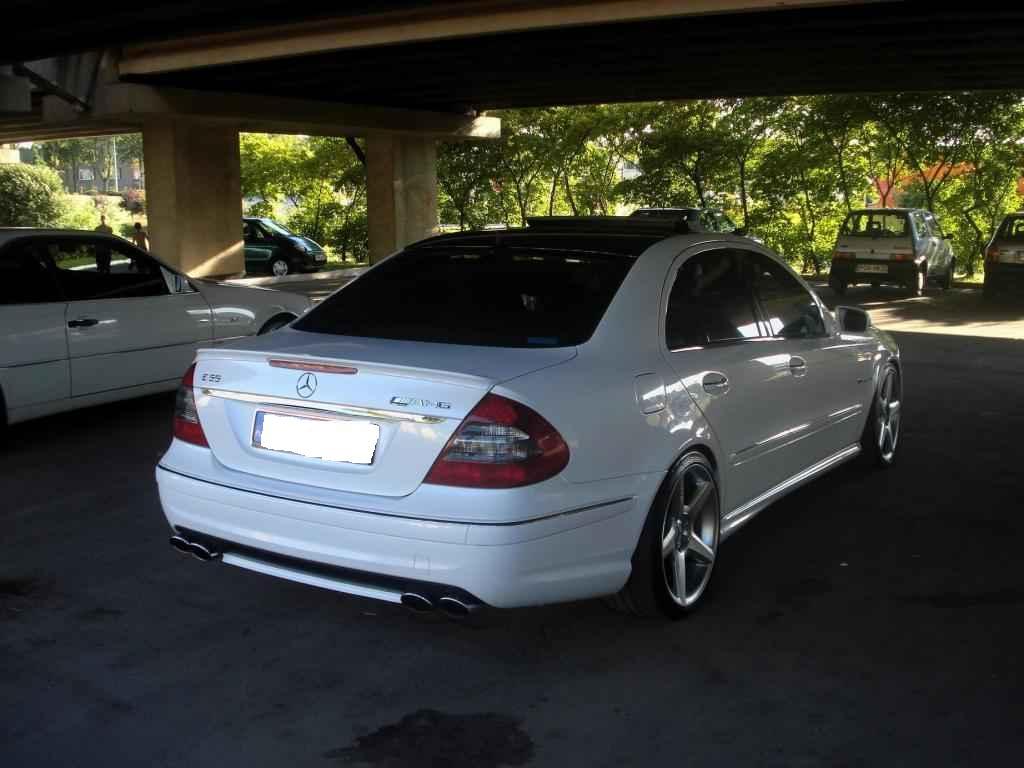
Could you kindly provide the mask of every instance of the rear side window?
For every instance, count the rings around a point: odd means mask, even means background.
[[[736,341],[761,336],[761,331],[757,321],[749,267],[739,251],[722,249],[698,254],[686,260],[679,269],[669,297],[666,318],[666,341],[668,348],[673,350],[704,345],[711,343]]]
[[[998,235],[998,239],[1024,241],[1024,217],[1009,217],[1003,222]]]
[[[58,287],[51,269],[41,251],[31,242],[13,243],[0,253],[0,305],[30,304],[62,302],[63,298]]]
[[[771,335],[789,339],[814,337],[826,335],[826,330],[818,304],[800,282],[779,263],[762,254],[748,253],[745,257],[756,265],[754,289],[759,299]]]
[[[886,237],[905,237],[911,235],[907,214],[900,212],[874,212],[862,211],[849,214],[843,225],[842,234],[849,236]]]
[[[316,307],[292,327],[311,332],[426,342],[512,347],[551,347],[579,345],[589,339],[632,265],[634,259],[624,255],[526,248],[435,246],[408,250],[387,260]]]

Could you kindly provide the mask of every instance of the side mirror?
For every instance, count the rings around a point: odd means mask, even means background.
[[[871,325],[871,320],[868,312],[858,307],[842,306],[837,306],[835,313],[841,332],[858,334],[866,332]]]

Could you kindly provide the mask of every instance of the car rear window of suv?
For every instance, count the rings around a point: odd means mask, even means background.
[[[635,259],[626,254],[523,247],[440,246],[410,248],[377,266],[323,302],[292,327],[304,331],[353,336],[468,345],[514,347],[555,347],[582,344],[591,336]]]
[[[906,212],[854,212],[849,214],[843,225],[841,234],[848,236],[887,237],[905,237],[910,234]]]

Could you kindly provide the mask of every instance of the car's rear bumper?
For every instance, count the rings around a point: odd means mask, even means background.
[[[914,261],[903,261],[860,259],[835,259],[831,266],[831,274],[833,279],[838,279],[847,284],[866,283],[871,283],[905,285],[915,283],[920,266]],[[861,266],[871,268],[885,268],[885,272],[868,272],[858,270]]]
[[[1024,264],[994,262],[985,264],[985,273],[984,284],[986,292],[1001,291],[1024,291]]]
[[[446,587],[497,607],[513,607],[567,601],[615,593],[628,579],[633,548],[650,500],[631,496],[553,516],[514,524],[469,524],[432,521],[321,506],[232,488],[189,477],[160,467],[157,473],[161,504],[173,529],[211,538],[224,554],[224,561],[277,576],[353,594],[397,601],[403,591],[433,590],[439,598]]]

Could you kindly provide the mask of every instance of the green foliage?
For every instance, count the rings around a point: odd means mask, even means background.
[[[52,170],[44,167],[20,164],[0,164],[0,226],[33,227],[50,227],[56,224],[64,209],[65,197],[59,176]]]
[[[115,233],[129,238],[134,225],[134,218],[122,205],[122,200],[119,196],[93,195],[66,195],[66,203],[61,215],[54,225],[61,228],[83,230],[93,230],[100,224],[101,216],[105,216],[107,224]]]
[[[343,138],[256,134],[242,134],[240,138],[242,192],[248,214],[274,217],[283,209],[290,211],[283,217],[287,227],[324,245],[343,260],[364,261],[367,253],[366,232],[366,170]]]

